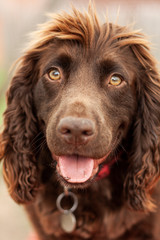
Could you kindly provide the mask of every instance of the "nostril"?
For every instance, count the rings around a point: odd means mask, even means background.
[[[62,134],[71,134],[71,130],[67,128],[61,128],[60,131]]]
[[[93,131],[91,130],[84,130],[82,133],[82,135],[86,136],[90,136],[93,135]]]

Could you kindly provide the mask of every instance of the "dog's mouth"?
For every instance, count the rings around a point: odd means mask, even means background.
[[[56,155],[57,167],[57,171],[60,176],[67,182],[71,184],[81,184],[85,183],[89,180],[93,179],[99,171],[99,165],[108,157],[106,156],[102,157],[104,158],[96,159],[90,158],[77,155],[70,155],[72,156],[66,155],[68,156],[61,156],[57,157]]]

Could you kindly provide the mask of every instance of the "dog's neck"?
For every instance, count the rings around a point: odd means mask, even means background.
[[[104,178],[108,177],[110,174],[110,169],[114,163],[118,160],[119,156],[115,157],[110,161],[110,162],[103,165],[98,174],[96,178],[97,181]]]

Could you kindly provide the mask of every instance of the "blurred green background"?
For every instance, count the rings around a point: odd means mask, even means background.
[[[27,45],[28,39],[28,33],[36,29],[36,25],[45,21],[46,17],[45,13],[50,12],[56,12],[62,10],[69,10],[72,2],[77,8],[82,9],[87,7],[89,0],[0,0],[0,124],[1,128],[3,124],[2,119],[2,114],[5,108],[5,93],[9,84],[10,78],[8,73],[12,64],[21,54],[23,48]],[[95,0],[98,14],[104,23],[104,14],[108,11],[109,20],[115,22],[117,17],[117,13],[119,8],[119,18],[118,22],[121,26],[135,22],[135,28],[142,29],[143,32],[150,36],[150,39],[153,44],[152,52],[159,61],[160,59],[160,0],[133,0],[135,1],[127,0]],[[0,240],[27,240],[32,229],[25,214],[22,205],[21,207],[17,206],[9,196],[2,177],[2,164],[0,164]]]

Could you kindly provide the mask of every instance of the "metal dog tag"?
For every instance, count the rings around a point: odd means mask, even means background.
[[[65,232],[70,233],[74,231],[76,227],[76,219],[73,213],[71,212],[70,212],[66,214],[62,214],[60,218],[60,223],[61,227]]]
[[[75,194],[69,191],[65,191],[65,192],[59,195],[56,202],[57,207],[61,213],[60,220],[60,225],[63,231],[67,233],[70,233],[74,231],[76,227],[76,219],[74,214],[73,213],[76,209],[78,205],[78,200]],[[73,206],[68,209],[67,210],[62,207],[61,203],[64,197],[71,197],[73,200]]]

